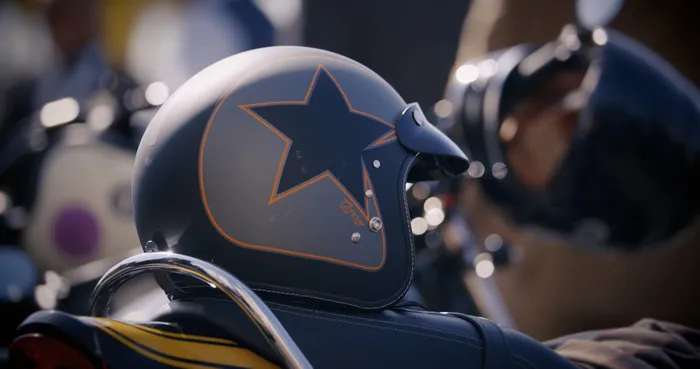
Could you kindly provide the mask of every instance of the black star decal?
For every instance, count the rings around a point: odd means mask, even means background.
[[[333,76],[320,64],[310,84],[304,101],[283,101],[242,105],[241,108],[251,115],[286,142],[286,149],[280,161],[269,203],[273,203],[324,178],[329,178],[354,201],[356,206],[361,210],[366,208],[365,185],[370,183],[361,156],[364,150],[397,139],[393,125],[372,115],[353,109],[344,92]]]

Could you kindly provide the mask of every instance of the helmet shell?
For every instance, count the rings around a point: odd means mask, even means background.
[[[146,130],[136,157],[133,193],[136,227],[145,250],[167,250],[196,257],[221,266],[258,291],[295,295],[365,308],[385,307],[402,297],[410,283],[413,265],[413,251],[404,189],[409,168],[416,155],[398,142],[395,124],[408,105],[388,83],[360,63],[330,52],[304,47],[278,46],[240,53],[209,66],[180,87],[161,108]]]

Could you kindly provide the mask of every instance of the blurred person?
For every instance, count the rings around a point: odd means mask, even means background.
[[[511,246],[514,257],[510,265],[497,269],[492,277],[518,329],[539,339],[548,339],[578,331],[627,326],[646,317],[700,328],[700,246],[700,228],[691,219],[696,213],[689,213],[696,202],[693,186],[697,179],[691,148],[699,137],[694,134],[696,122],[691,123],[681,141],[664,141],[665,135],[677,135],[662,128],[638,127],[639,132],[619,132],[599,144],[608,150],[609,157],[590,157],[590,174],[558,190],[599,191],[604,197],[586,205],[604,208],[606,203],[622,204],[629,200],[628,209],[608,209],[603,215],[622,222],[610,225],[612,232],[640,233],[627,251],[578,247],[572,234],[548,235],[523,225],[523,217],[540,224],[543,219],[534,219],[537,210],[536,195],[531,195],[530,214],[525,204],[503,201],[513,194],[504,184],[500,193],[485,191],[482,181],[466,181],[462,186],[460,199],[478,243],[483,246],[490,235],[498,235],[505,246]],[[562,100],[582,85],[586,71],[558,74],[514,107],[510,115],[501,118],[500,125],[518,128],[498,133],[505,144],[506,176],[513,178],[531,194],[546,193],[563,201],[550,206],[570,207],[576,202],[565,193],[551,193],[552,181],[565,167],[561,166],[571,148],[580,108],[564,107]],[[574,1],[528,1],[474,1],[467,20],[453,73],[467,61],[482,57],[487,53],[525,43],[540,45],[553,39],[564,25],[575,21]],[[659,54],[696,86],[700,83],[696,54],[687,47],[700,43],[700,33],[694,30],[699,5],[695,2],[669,2],[662,5],[654,1],[626,1],[609,26],[637,40]],[[641,80],[618,80],[641,92],[638,107],[666,102],[644,100],[644,90],[653,88]],[[624,151],[634,155],[640,147],[647,148],[645,163],[623,155]],[[673,108],[674,96],[668,96],[668,120],[677,119],[681,113]],[[673,212],[670,201],[681,201],[678,194],[687,194],[686,207]],[[593,166],[597,159],[616,169],[607,173]],[[648,231],[634,225],[642,215],[649,225]],[[658,159],[657,172],[640,172],[638,168],[652,168]],[[643,242],[649,240],[657,243],[640,251]],[[687,123],[669,121],[667,127],[677,127]],[[606,187],[596,187],[596,181],[607,181]],[[460,115],[462,106],[454,106],[453,111]],[[660,129],[658,135],[647,133],[651,129]],[[647,214],[645,206],[656,210]],[[487,176],[492,168],[486,164]],[[680,219],[687,223],[672,224]],[[675,162],[670,158],[685,158]],[[477,277],[471,274],[466,281]],[[520,219],[513,218],[516,211]]]
[[[51,0],[49,1],[34,1],[29,4],[43,16],[52,41],[51,56],[48,63],[48,67],[36,76],[19,81],[9,88],[0,104],[4,107],[4,113],[0,118],[0,150],[4,156],[0,176],[3,191],[11,196],[13,206],[23,206],[28,209],[32,207],[35,195],[35,190],[39,187],[36,178],[36,168],[41,168],[41,156],[26,155],[15,165],[8,167],[10,154],[16,150],[13,145],[23,133],[30,129],[32,119],[40,117],[39,112],[48,103],[67,98],[73,99],[77,103],[81,120],[86,118],[87,108],[99,91],[108,90],[112,93],[118,95],[136,87],[132,79],[122,72],[111,67],[102,52],[99,42],[100,12],[101,0]],[[20,234],[12,230],[4,229],[2,235],[3,241],[12,244],[20,244]],[[131,133],[127,121],[122,120],[119,124],[114,124],[113,128],[129,139]],[[117,99],[117,104],[123,108],[124,101]]]
[[[141,134],[132,127],[132,116],[143,108],[149,107],[145,93],[129,76],[112,66],[106,59],[99,42],[100,12],[102,4],[101,0],[53,0],[33,3],[45,20],[53,42],[49,68],[35,78],[28,78],[10,88],[3,103],[6,108],[0,131],[0,242],[23,250],[34,263],[39,275],[36,292],[27,297],[33,308],[55,308],[70,288],[70,298],[83,308],[91,290],[90,284],[101,275],[99,264],[115,256],[119,258],[138,245],[130,205],[130,180],[136,146]],[[11,305],[1,307],[3,312],[17,308]],[[88,285],[81,290],[74,288],[83,284]]]
[[[43,13],[52,43],[52,49],[47,68],[36,77],[18,82],[8,90],[2,104],[6,111],[0,119],[0,146],[11,134],[17,124],[48,102],[68,97],[74,98],[80,102],[86,102],[99,88],[100,78],[108,71],[109,67],[97,43],[99,24],[99,0],[51,0],[47,2],[39,2],[35,5]]]
[[[48,155],[42,150],[23,150],[19,144],[28,130],[34,125],[32,118],[49,102],[65,98],[73,98],[83,106],[100,89],[100,79],[108,68],[95,41],[98,34],[98,0],[54,0],[49,1],[28,1],[21,4],[25,10],[44,23],[30,28],[47,39],[47,45],[36,41],[36,37],[19,40],[29,47],[37,49],[32,53],[25,53],[24,58],[44,54],[41,67],[34,73],[18,73],[4,92],[0,104],[3,108],[0,114],[0,193],[3,204],[0,214],[0,243],[24,250],[15,250],[18,255],[26,253],[27,262],[33,263],[37,280],[27,285],[21,273],[7,273],[3,281],[8,290],[19,290],[16,286],[25,286],[20,293],[13,293],[0,299],[0,312],[8,318],[3,320],[3,330],[0,335],[0,345],[5,344],[14,326],[35,309],[56,307],[51,297],[36,294],[35,287],[44,283],[43,272],[50,270],[60,271],[86,261],[84,259],[67,261],[70,255],[55,255],[61,249],[46,241],[52,237],[52,231],[42,229],[44,215],[54,216],[54,210],[60,213],[62,204],[54,196],[76,189],[88,202],[90,197],[82,186],[59,181],[60,187],[44,190],[45,186],[55,186],[56,171],[75,182],[81,179],[74,174],[82,163],[73,161],[66,165],[43,165],[56,160],[56,151]],[[41,131],[42,144],[35,147],[54,145],[55,138],[50,138]],[[9,258],[2,257],[0,268],[11,270]],[[89,229],[78,229],[68,233],[89,233]],[[23,32],[12,37],[23,38]],[[72,241],[76,246],[78,238],[73,237]]]

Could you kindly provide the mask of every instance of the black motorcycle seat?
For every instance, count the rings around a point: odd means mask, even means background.
[[[429,312],[413,308],[399,307],[377,311],[343,310],[268,302],[268,305],[308,359],[315,368],[481,368],[516,369],[545,368],[549,369],[576,368],[573,364],[535,340],[514,330],[500,327],[486,319],[459,314]],[[205,328],[211,334],[227,336],[252,346],[253,350],[274,360],[276,356],[257,329],[231,301],[206,298],[171,302],[168,312],[156,320],[177,322],[187,330],[187,325],[200,331]]]

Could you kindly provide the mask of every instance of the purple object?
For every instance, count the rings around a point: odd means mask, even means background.
[[[79,257],[84,257],[89,256],[94,253],[97,248],[99,243],[100,233],[99,225],[96,216],[91,212],[83,208],[74,206],[61,210],[53,224],[53,232],[54,244],[62,251],[72,256]]]

